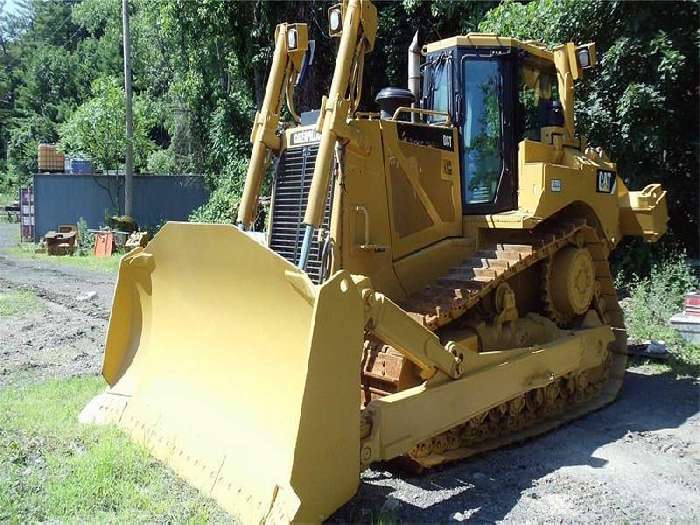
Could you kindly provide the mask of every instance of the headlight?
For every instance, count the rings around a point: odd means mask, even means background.
[[[577,53],[578,57],[578,61],[581,68],[585,69],[591,66],[590,53],[588,48],[580,48]]]
[[[293,28],[289,28],[287,32],[287,44],[288,50],[292,51],[296,49],[298,44],[298,39],[297,30]]]
[[[329,12],[329,26],[331,34],[336,34],[342,31],[342,15],[340,7],[333,7]]]

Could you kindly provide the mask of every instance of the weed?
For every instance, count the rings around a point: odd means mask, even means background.
[[[88,400],[104,388],[103,379],[95,377],[84,377],[65,380],[55,380],[27,387],[0,390],[0,522],[127,522],[219,522],[232,521],[215,504],[175,477],[170,471],[150,457],[144,448],[131,442],[125,434],[115,428],[78,424],[78,413]]]
[[[670,365],[679,372],[697,375],[700,370],[700,347],[686,342],[675,329],[668,324],[669,319],[683,308],[684,298],[687,293],[697,288],[698,282],[686,260],[684,254],[671,254],[667,259],[652,267],[649,277],[641,278],[634,276],[626,288],[629,295],[622,302],[628,334],[631,340],[639,341],[648,339],[663,340],[673,354]]]
[[[95,244],[95,235],[89,231],[88,225],[85,219],[81,217],[77,222],[78,236],[78,254],[86,256],[93,253]]]
[[[35,294],[29,291],[18,291],[13,290],[0,292],[0,317],[10,317],[16,315],[22,315],[41,310],[43,306]]]

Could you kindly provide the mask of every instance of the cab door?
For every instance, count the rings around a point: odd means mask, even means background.
[[[455,114],[460,134],[460,162],[462,193],[463,214],[486,214],[517,209],[517,150],[513,128],[514,100],[515,90],[513,80],[515,57],[511,51],[473,49],[462,52],[455,76],[457,87],[455,91]]]

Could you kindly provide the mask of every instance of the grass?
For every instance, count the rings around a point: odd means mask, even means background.
[[[8,218],[6,213],[4,212],[4,207],[10,204],[17,198],[17,194],[13,192],[6,192],[0,191],[0,209],[3,209],[0,213],[0,223],[4,223],[8,222]]]
[[[165,467],[150,457],[145,449],[131,442],[123,432],[111,427],[78,424],[78,415],[85,403],[104,388],[103,379],[96,377],[84,377],[65,380],[54,380],[26,387],[0,390],[0,522],[129,523],[177,522],[182,523],[231,522],[231,518],[220,510],[213,501],[203,496],[177,478]]]
[[[16,199],[17,199],[17,192],[1,191],[0,192],[0,207],[10,204]]]
[[[17,291],[13,290],[9,291],[0,292],[0,318],[21,315],[41,310],[44,307],[34,293],[27,291]]]
[[[32,244],[23,244],[5,249],[5,252],[10,255],[29,259],[46,263],[83,269],[87,270],[100,271],[116,275],[122,254],[116,254],[105,257],[96,257],[92,255],[50,256],[44,253],[35,253],[35,246]]]
[[[654,340],[663,340],[671,352],[671,358],[666,366],[679,374],[700,377],[700,346],[691,344],[684,340],[678,331],[671,327],[668,321],[676,313],[682,310],[686,293],[697,289],[698,281],[683,254],[674,254],[653,267],[649,276],[645,278],[634,277],[631,282],[624,286],[629,294],[622,302],[629,339],[633,341]]]

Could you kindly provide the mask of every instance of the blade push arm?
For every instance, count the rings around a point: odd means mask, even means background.
[[[250,139],[253,146],[242,197],[238,212],[237,221],[244,228],[249,227],[253,221],[261,184],[267,167],[269,151],[279,151],[281,147],[280,137],[276,134],[279,123],[282,100],[285,94],[290,111],[294,114],[291,96],[291,86],[299,75],[308,46],[308,24],[288,24],[284,23],[277,26],[275,36],[275,47],[272,65],[261,110],[256,113]]]

